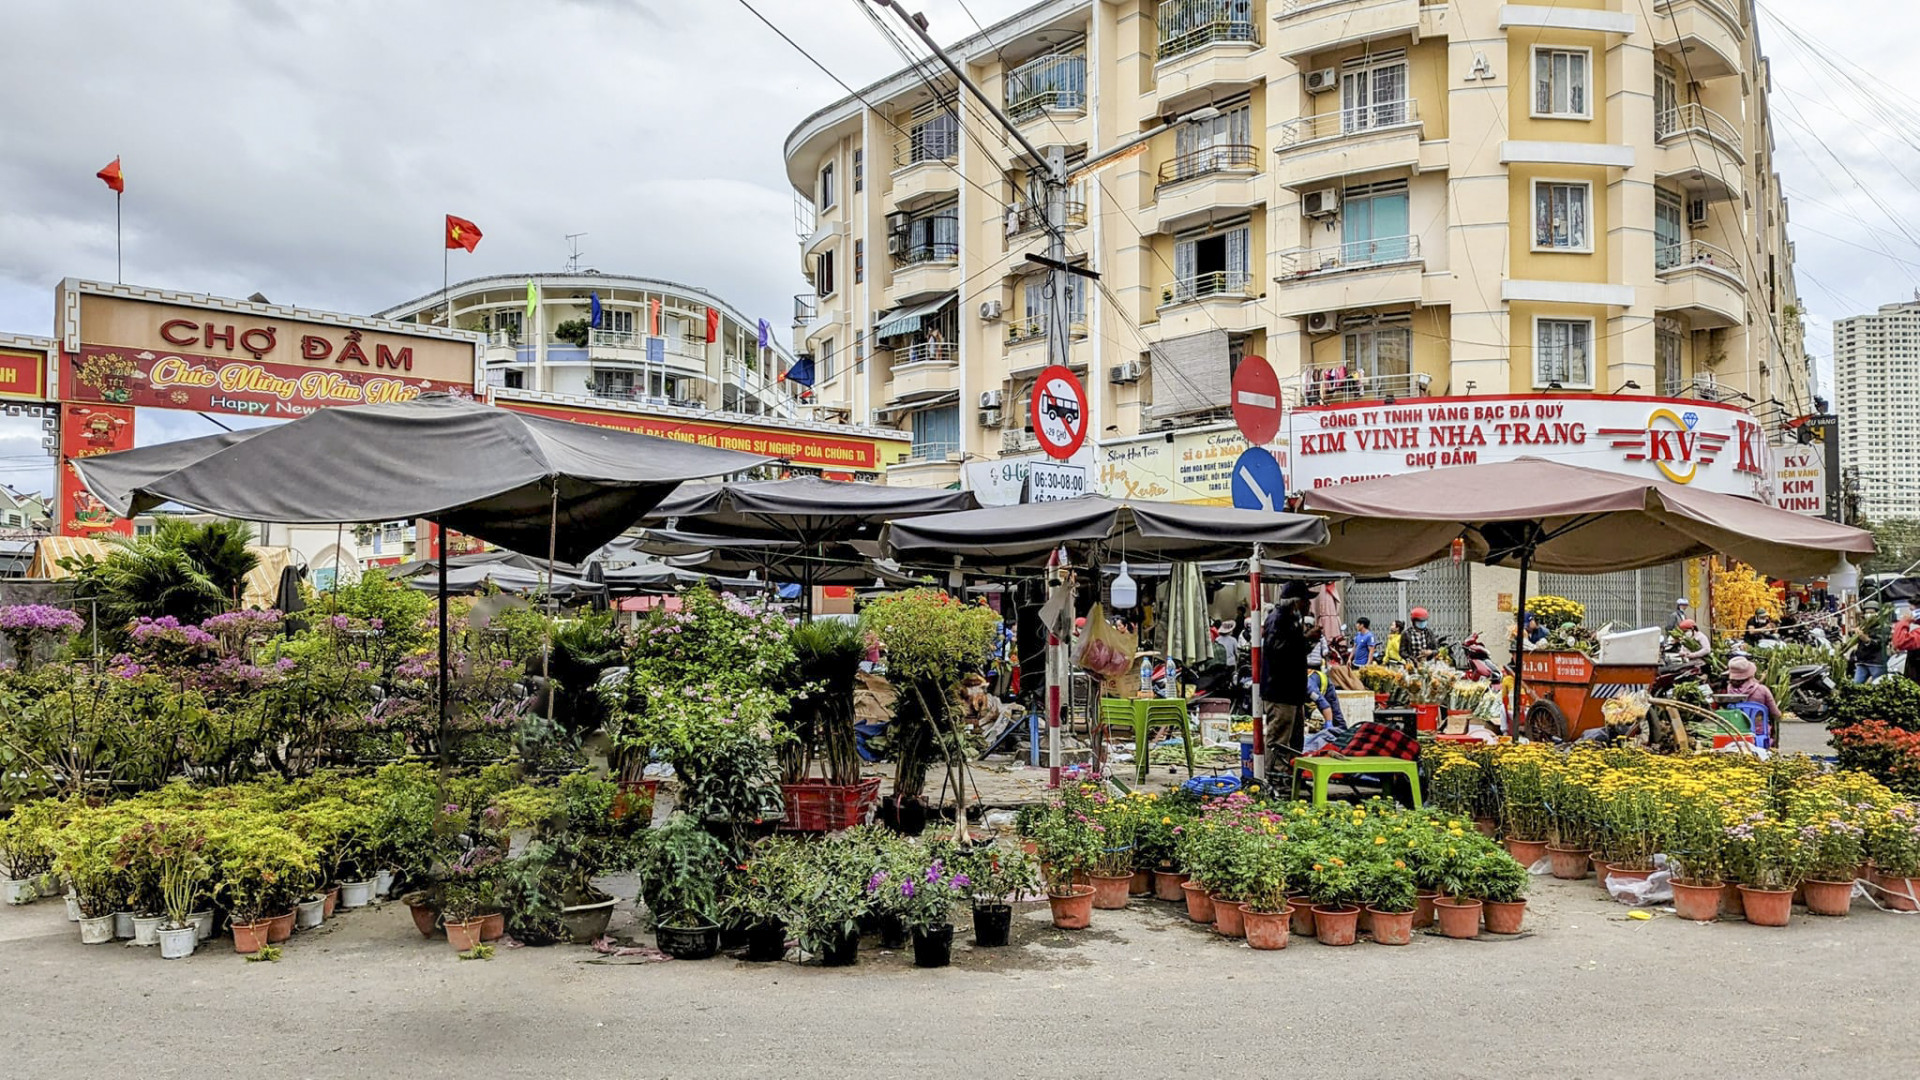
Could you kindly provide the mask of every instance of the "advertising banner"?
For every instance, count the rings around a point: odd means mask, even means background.
[[[1232,505],[1233,466],[1248,446],[1241,434],[1230,426],[1176,432],[1171,436],[1155,434],[1101,443],[1098,451],[1098,490],[1105,496],[1224,506]],[[1282,469],[1286,466],[1288,454],[1284,444],[1271,448]]]
[[[40,402],[48,400],[47,369],[47,356],[43,352],[10,348],[0,348],[0,400]]]
[[[500,407],[572,422],[638,432],[676,440],[787,459],[794,465],[853,472],[877,472],[907,453],[912,443],[904,436],[898,440],[816,433],[805,429],[703,421],[631,412],[523,402],[501,397],[493,402]]]
[[[1781,509],[1823,518],[1827,512],[1827,490],[1824,447],[1817,445],[1796,445],[1773,447],[1776,482],[1776,505]]]
[[[56,481],[57,488],[55,529],[62,536],[95,536],[107,533],[132,535],[132,522],[115,516],[86,490],[72,464],[73,460],[131,449],[133,445],[134,411],[125,406],[67,403],[61,406],[60,459]]]

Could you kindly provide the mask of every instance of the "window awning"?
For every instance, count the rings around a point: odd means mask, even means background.
[[[904,305],[882,315],[877,321],[876,338],[889,338],[909,334],[919,330],[927,318],[937,314],[957,299],[957,292],[948,292],[931,300],[911,305]]]
[[[893,403],[885,407],[875,410],[879,414],[890,417],[956,403],[959,397],[958,390],[929,390],[913,392],[894,399]]]

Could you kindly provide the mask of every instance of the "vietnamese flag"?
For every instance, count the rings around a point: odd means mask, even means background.
[[[124,181],[120,159],[117,155],[114,160],[96,173],[97,178],[103,180],[109,188],[117,194],[124,194]]]
[[[445,217],[445,247],[450,250],[457,248],[472,253],[482,238],[482,231],[472,222],[448,213]]]
[[[709,307],[706,312],[706,342],[710,344],[717,342],[720,326],[720,314],[717,309]]]

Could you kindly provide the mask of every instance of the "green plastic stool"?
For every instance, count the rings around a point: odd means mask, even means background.
[[[1189,775],[1193,774],[1192,742],[1188,704],[1185,699],[1140,698],[1134,699],[1101,698],[1099,704],[1099,723],[1104,727],[1130,728],[1134,735],[1137,782],[1145,782],[1149,771],[1147,740],[1152,728],[1158,726],[1176,726],[1180,731]]]
[[[1332,776],[1347,774],[1398,774],[1407,777],[1411,786],[1413,807],[1418,810],[1422,805],[1417,762],[1399,758],[1379,756],[1348,757],[1337,755],[1322,756],[1298,756],[1292,759],[1290,774],[1292,781],[1290,796],[1297,793],[1300,774],[1303,770],[1311,775],[1313,788],[1312,804],[1317,807],[1326,806],[1328,782]]]

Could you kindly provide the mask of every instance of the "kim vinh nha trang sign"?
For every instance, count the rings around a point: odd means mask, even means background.
[[[1289,413],[1292,488],[1302,490],[1424,470],[1536,457],[1748,497],[1767,495],[1772,489],[1772,457],[1762,427],[1746,409],[1714,402],[1636,397],[1504,396],[1500,397],[1411,399],[1399,403],[1302,407]]]

